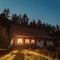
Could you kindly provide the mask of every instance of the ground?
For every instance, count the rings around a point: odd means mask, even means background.
[[[51,56],[50,57],[47,51],[44,55],[44,52],[42,53],[43,52],[37,49],[37,50],[28,49],[25,49],[21,50],[13,50],[7,53],[2,55],[2,57],[0,54],[0,60],[53,60]]]

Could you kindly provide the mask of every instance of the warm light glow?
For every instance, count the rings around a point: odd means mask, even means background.
[[[33,38],[31,41],[31,44],[35,44],[35,40]]]
[[[10,43],[11,46],[13,43],[13,38]]]
[[[23,43],[22,38],[18,38],[18,44],[22,44]]]
[[[31,44],[30,43],[29,39],[25,39],[25,43],[27,44]]]

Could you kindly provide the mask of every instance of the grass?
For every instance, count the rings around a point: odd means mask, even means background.
[[[34,50],[30,49],[29,50],[27,49],[28,50],[22,49],[24,50],[14,50],[8,53],[1,57],[0,56],[0,60],[52,60],[52,58],[51,57],[44,54],[43,53],[45,52],[43,52],[38,49],[39,50],[36,50],[32,49]]]

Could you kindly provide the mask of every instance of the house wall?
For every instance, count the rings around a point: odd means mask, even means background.
[[[47,46],[54,46],[53,40],[47,40]]]
[[[44,40],[40,39],[37,39],[37,46],[40,46],[38,47],[43,48],[44,46]]]
[[[36,39],[37,43],[37,47],[38,46],[41,48],[52,46],[54,46],[54,44],[53,40],[48,39],[44,39],[38,38]]]

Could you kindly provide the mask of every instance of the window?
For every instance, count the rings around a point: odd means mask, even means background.
[[[25,44],[30,44],[30,40],[29,39],[25,39]]]
[[[35,44],[35,40],[33,38],[31,41],[31,44]]]
[[[18,38],[18,44],[23,44],[22,38]]]

